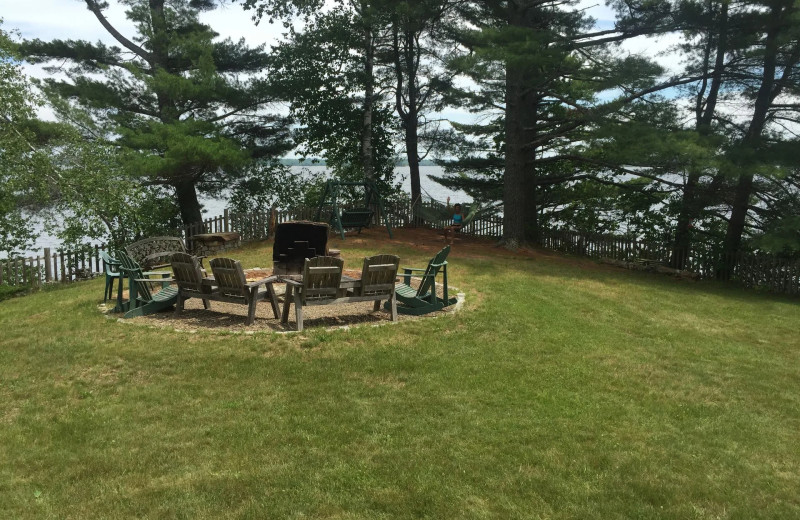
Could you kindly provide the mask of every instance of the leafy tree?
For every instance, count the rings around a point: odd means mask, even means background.
[[[445,50],[452,52],[456,45],[444,38],[447,18],[454,13],[459,0],[434,1],[428,0],[403,0],[390,5],[390,12],[392,37],[389,54],[384,60],[392,64],[395,82],[394,94],[396,112],[400,119],[409,169],[412,201],[421,201],[420,162],[430,150],[440,145],[435,141],[441,139],[438,120],[428,120],[428,114],[443,109],[446,94],[452,87],[452,75],[436,66],[442,62]],[[423,148],[426,144],[430,147],[426,152]]]
[[[273,49],[272,80],[280,96],[289,101],[291,113],[298,125],[294,135],[303,155],[321,156],[337,177],[352,180],[371,178],[387,183],[392,180],[395,155],[393,149],[394,136],[390,130],[391,114],[389,106],[374,99],[370,109],[370,166],[372,173],[368,175],[364,160],[364,116],[363,93],[369,80],[366,76],[362,34],[351,29],[358,26],[355,13],[341,6],[308,20],[303,31],[299,32],[290,27],[287,38]]]
[[[47,195],[42,178],[48,173],[50,166],[48,154],[40,149],[33,127],[36,107],[39,103],[20,67],[16,47],[8,33],[0,29],[0,186],[0,251],[11,257],[28,248],[38,235],[35,231],[25,209],[39,204]]]
[[[376,180],[379,176],[376,167],[376,141],[382,137],[376,134],[376,128],[379,124],[380,112],[379,102],[382,95],[377,91],[376,70],[376,52],[385,26],[384,11],[385,0],[337,0],[338,16],[348,16],[351,25],[337,29],[349,29],[352,33],[348,35],[327,32],[339,43],[346,43],[346,47],[340,47],[333,55],[341,59],[340,51],[346,48],[358,57],[361,69],[357,76],[362,93],[359,113],[361,124],[358,134],[360,142],[360,154],[358,164],[363,173],[362,178]],[[255,17],[258,22],[265,16],[271,20],[280,19],[289,27],[294,17],[301,16],[308,22],[324,12],[325,0],[241,0],[246,8],[255,10]],[[302,42],[298,42],[302,48],[314,45],[314,36],[309,36]],[[321,19],[318,25],[323,34],[330,29],[326,21]],[[354,79],[350,72],[344,72],[344,77]],[[354,46],[353,39],[360,40],[360,44]],[[335,112],[340,115],[344,114],[340,107]],[[321,47],[326,45],[320,40]],[[327,148],[329,154],[333,151]]]
[[[127,8],[126,15],[135,24],[137,35],[125,37],[103,14],[109,3],[96,0],[85,0],[86,6],[121,47],[77,40],[27,41],[22,47],[29,62],[72,63],[66,70],[67,80],[45,79],[47,91],[88,111],[100,130],[98,139],[118,147],[124,169],[139,178],[141,186],[163,186],[173,190],[184,224],[202,222],[202,216],[197,191],[215,194],[253,173],[252,168],[256,161],[282,153],[289,147],[287,120],[265,113],[263,109],[272,99],[268,83],[257,75],[266,65],[268,56],[263,47],[249,48],[242,41],[218,40],[210,27],[199,22],[199,12],[215,8],[213,1],[179,0],[120,0]]]

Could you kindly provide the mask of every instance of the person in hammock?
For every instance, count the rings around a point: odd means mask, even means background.
[[[446,240],[451,243],[456,232],[460,230],[463,224],[464,218],[461,204],[457,203],[453,206],[452,224],[444,229],[444,233]],[[447,209],[450,210],[450,196],[447,199]]]

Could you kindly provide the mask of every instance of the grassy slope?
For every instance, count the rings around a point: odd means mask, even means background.
[[[252,335],[186,334],[109,321],[96,311],[102,280],[0,303],[0,511],[4,518],[771,518],[800,517],[800,341],[797,334],[800,312],[798,302],[704,284],[681,283],[655,276],[590,268],[551,258],[460,258],[457,250],[451,259],[451,283],[467,291],[469,305],[456,316],[340,331],[311,330],[301,335]],[[269,249],[252,247],[236,254],[247,265],[264,265]],[[422,263],[429,255],[397,244],[404,265]],[[346,250],[347,267],[372,250]]]

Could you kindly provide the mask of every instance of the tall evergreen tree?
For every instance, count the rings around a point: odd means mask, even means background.
[[[197,190],[213,192],[230,185],[247,174],[254,161],[274,156],[288,149],[287,120],[264,113],[263,108],[273,100],[268,83],[258,75],[265,68],[268,56],[263,47],[249,48],[243,41],[219,40],[212,28],[199,22],[199,12],[215,8],[214,2],[207,0],[119,0],[127,7],[126,16],[135,24],[136,34],[128,37],[111,24],[104,12],[109,3],[96,0],[85,0],[87,8],[121,47],[77,40],[29,41],[22,46],[29,62],[72,63],[66,70],[67,80],[46,79],[46,86],[50,93],[67,99],[90,112],[102,130],[101,138],[118,146],[128,171],[140,177],[143,184],[163,185],[173,188],[184,225],[203,221]]]
[[[798,106],[791,103],[779,103],[780,97],[786,95],[795,100],[800,91],[800,78],[797,71],[800,60],[800,13],[796,2],[788,0],[748,4],[749,18],[754,25],[762,29],[751,47],[747,51],[739,68],[739,81],[744,87],[742,94],[752,102],[752,110],[748,121],[741,127],[743,131],[735,149],[731,151],[733,171],[727,173],[737,178],[731,202],[731,210],[723,246],[725,262],[719,274],[723,279],[731,276],[737,254],[740,252],[747,225],[748,214],[753,206],[753,197],[759,172],[774,167],[780,168],[783,157],[775,157],[775,136],[769,135],[777,114],[784,111],[796,113]]]
[[[461,42],[473,52],[454,64],[484,88],[471,96],[482,105],[496,108],[499,117],[492,124],[502,124],[500,130],[503,164],[504,240],[513,247],[523,242],[535,242],[538,238],[541,195],[547,187],[587,178],[584,169],[593,162],[583,160],[582,145],[586,138],[584,132],[601,125],[604,119],[631,101],[669,85],[676,85],[686,80],[676,79],[655,87],[652,79],[661,69],[635,57],[616,58],[609,48],[609,44],[652,31],[657,31],[667,24],[669,16],[660,3],[649,3],[643,11],[650,23],[604,30],[595,29],[591,20],[575,7],[575,2],[523,0],[519,1],[473,2],[463,10],[466,28],[461,32]],[[610,93],[622,94],[609,101]]]

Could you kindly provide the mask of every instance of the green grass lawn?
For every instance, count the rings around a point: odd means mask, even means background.
[[[104,281],[96,280],[1,302],[0,312],[0,518],[436,518],[800,518],[800,305],[798,301],[710,284],[688,282],[544,256],[523,258],[497,254],[465,258],[456,247],[450,258],[450,283],[467,293],[464,310],[446,317],[331,331],[312,328],[301,334],[183,333],[108,320],[97,309]],[[271,244],[252,245],[232,254],[247,266],[268,265]],[[432,255],[398,243],[386,251],[401,255],[401,265],[422,265]],[[358,267],[358,258],[376,252],[366,243],[353,250],[342,244],[347,267]]]

